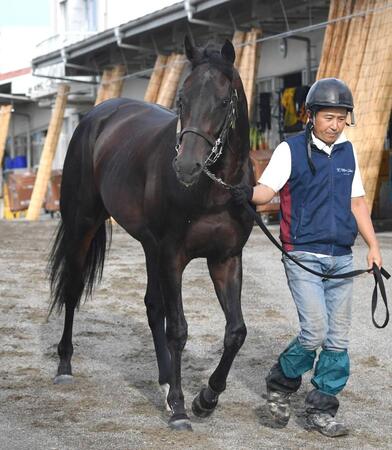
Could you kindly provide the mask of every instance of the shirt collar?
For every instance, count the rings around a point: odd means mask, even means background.
[[[329,146],[321,140],[316,137],[312,131],[312,139],[314,144],[319,150],[332,149],[336,145],[347,141],[347,138],[344,132],[341,133],[336,141],[330,146]]]

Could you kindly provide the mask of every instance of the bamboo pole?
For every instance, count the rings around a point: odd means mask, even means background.
[[[69,85],[63,84],[58,85],[58,91],[54,108],[52,112],[51,118],[48,131],[41,156],[38,171],[26,217],[27,220],[37,220],[39,217],[40,211],[45,198],[49,179],[51,174],[52,163],[56,150],[63,121],[67,98],[70,89]]]
[[[1,167],[4,155],[5,149],[6,141],[8,134],[9,127],[11,116],[12,109],[12,105],[2,105],[0,108],[0,167]]]
[[[169,57],[168,62],[159,91],[156,103],[168,108],[171,108],[175,97],[179,81],[183,70],[185,65],[185,59],[183,55],[179,54],[174,54]]]
[[[147,102],[155,103],[157,99],[159,91],[165,70],[165,66],[167,62],[168,57],[163,55],[158,55],[155,63],[153,71],[151,75],[147,89],[145,93],[144,100]]]

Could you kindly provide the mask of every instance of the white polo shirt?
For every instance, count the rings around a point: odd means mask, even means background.
[[[273,153],[269,163],[257,183],[259,183],[269,187],[275,192],[279,192],[289,179],[291,174],[291,154],[289,146],[287,142],[283,142],[278,145]],[[355,161],[355,171],[353,179],[351,197],[360,197],[365,195],[365,194],[358,165],[357,156],[354,146],[353,145],[353,150]],[[333,145],[329,146],[312,134],[313,143],[317,146],[317,148],[324,151],[330,155],[334,145],[348,141],[344,133],[342,133]]]

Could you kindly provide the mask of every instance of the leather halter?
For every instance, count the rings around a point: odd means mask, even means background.
[[[238,95],[237,90],[231,87],[230,98],[224,122],[218,138],[216,139],[203,131],[195,127],[187,127],[181,130],[178,136],[175,148],[178,155],[183,136],[187,133],[193,133],[205,139],[212,147],[210,154],[207,157],[204,163],[203,167],[209,166],[215,163],[221,155],[229,133],[230,129],[235,127],[235,123],[237,115],[237,111]]]

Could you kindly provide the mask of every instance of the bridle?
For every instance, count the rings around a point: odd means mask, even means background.
[[[203,169],[207,174],[210,173],[207,168],[212,165],[218,160],[222,153],[229,134],[230,129],[235,128],[235,124],[237,116],[238,94],[236,89],[231,86],[230,89],[230,96],[224,122],[218,137],[216,140],[210,135],[195,127],[186,127],[182,129],[177,138],[177,142],[175,148],[177,155],[179,151],[183,136],[187,133],[192,133],[202,137],[212,146],[211,150],[203,165]]]

